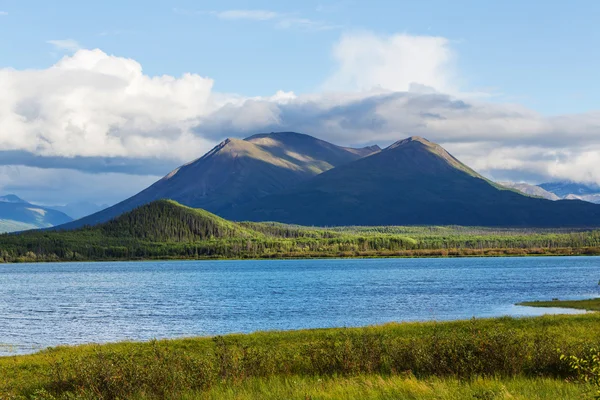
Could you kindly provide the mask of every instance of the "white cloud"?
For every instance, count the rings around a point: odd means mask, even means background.
[[[253,98],[212,92],[212,79],[194,74],[185,74],[179,77],[146,75],[136,60],[109,55],[99,50],[79,50],[47,69],[35,70],[0,69],[0,149],[26,152],[46,157],[120,157],[121,162],[133,159],[189,161],[200,156],[225,137],[239,137],[260,132],[299,131],[343,145],[384,144],[413,135],[419,135],[441,143],[459,158],[479,171],[499,179],[517,175],[523,180],[569,179],[600,183],[600,112],[547,117],[519,105],[487,102],[479,98],[463,98],[452,62],[454,55],[450,42],[444,38],[401,35],[383,37],[365,33],[344,36],[334,49],[338,67],[324,86],[337,90],[323,93],[302,94],[280,91],[271,96]],[[86,185],[88,174],[76,171],[65,175],[77,185]],[[57,185],[70,185],[65,181],[44,177],[26,184],[32,186],[44,179]],[[120,181],[140,182],[139,176],[117,174]],[[109,175],[95,183],[100,186],[111,187]],[[0,168],[0,178],[8,172]],[[53,174],[60,170],[47,169]]]
[[[333,55],[338,67],[325,84],[325,90],[367,90],[378,88],[394,91],[409,91],[412,84],[417,84],[427,86],[444,93],[453,93],[457,91],[456,80],[453,63],[455,56],[448,39],[442,37],[424,36],[417,36],[402,34],[387,36],[379,36],[369,32],[361,32],[343,35],[340,41],[334,46]]]
[[[279,17],[279,13],[273,11],[263,10],[228,10],[218,12],[214,11],[210,13],[221,19],[234,20],[243,20],[241,19],[262,21],[269,20]]]
[[[190,129],[195,119],[211,111],[210,96],[213,80],[192,74],[185,74],[181,77],[163,76],[150,77],[143,73],[141,65],[134,60],[108,55],[99,50],[79,50],[74,55],[65,57],[48,69],[19,71],[11,69],[0,69],[0,145],[3,150],[22,150],[48,156],[86,156],[157,157],[184,160],[193,158],[213,144],[194,135]]]
[[[277,28],[282,29],[297,29],[309,31],[320,31],[338,29],[342,26],[330,24],[323,21],[308,19],[309,18],[288,17],[280,19],[276,25]]]
[[[276,28],[281,29],[295,29],[307,31],[320,31],[340,28],[340,26],[327,23],[323,21],[301,17],[293,13],[284,13],[268,10],[260,10],[238,9],[219,11],[194,11],[175,8],[173,12],[183,15],[211,15],[220,19],[234,21],[239,20],[262,21],[273,21]]]
[[[57,49],[62,51],[75,52],[81,48],[80,44],[77,41],[73,39],[64,39],[62,40],[48,40],[47,43],[52,45]]]
[[[8,12],[4,11],[0,11],[0,16],[7,16],[8,14]]]

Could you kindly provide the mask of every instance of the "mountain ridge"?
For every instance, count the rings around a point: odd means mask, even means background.
[[[440,225],[556,227],[561,226],[600,226],[600,207],[581,203],[555,202],[528,197],[491,182],[465,165],[440,146],[422,138],[412,137],[394,143],[380,152],[325,172],[291,189],[267,196],[260,200],[222,214],[226,218],[234,220],[273,221],[304,225],[336,226],[353,225]]]
[[[73,229],[86,225],[93,225],[104,222],[144,204],[161,199],[171,199],[190,207],[199,208],[218,214],[227,209],[233,209],[243,204],[290,187],[332,168],[359,159],[362,154],[370,154],[375,148],[364,148],[353,151],[304,134],[292,132],[273,133],[253,135],[245,139],[229,138],[218,144],[204,155],[175,169],[149,187],[137,194],[109,208],[61,227],[61,229]]]

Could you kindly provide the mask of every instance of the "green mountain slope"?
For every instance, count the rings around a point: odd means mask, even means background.
[[[14,195],[8,195],[4,196],[0,196],[0,233],[50,227],[72,221],[70,217],[63,213],[49,208],[31,204]]]
[[[258,236],[257,232],[252,231],[237,224],[226,220],[201,209],[195,209],[187,207],[170,200],[160,200],[148,204],[124,214],[110,221],[88,229],[92,231],[96,231],[106,237],[134,239],[153,242],[191,242],[214,239],[237,238],[248,238]]]
[[[577,201],[552,201],[524,196],[487,180],[449,154],[440,146],[418,137],[413,137],[395,143],[380,152],[325,172],[295,187],[223,213],[224,218],[236,220],[275,221],[305,225],[331,226],[352,225],[449,225],[484,226],[574,227],[600,226],[600,206]]]
[[[132,197],[112,207],[76,221],[63,227],[65,229],[73,229],[86,225],[94,225],[108,220],[142,205],[161,199],[171,199],[194,208],[202,208],[215,213],[220,213],[226,209],[232,209],[265,196],[293,186],[331,168],[356,160],[365,155],[378,150],[378,148],[350,149],[340,147],[307,135],[290,132],[255,135],[244,140],[234,139],[225,140],[202,157],[178,168],[148,188]]]

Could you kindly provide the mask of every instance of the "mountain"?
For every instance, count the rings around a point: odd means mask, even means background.
[[[524,183],[504,182],[499,182],[499,184],[505,187],[516,190],[520,192],[530,196],[543,198],[555,201],[560,199],[560,197],[553,193],[549,192],[538,186],[531,184]]]
[[[49,208],[31,204],[15,195],[10,195],[0,196],[0,233],[50,227],[66,223],[73,219],[61,212]]]
[[[243,139],[227,139],[200,158],[176,169],[148,188],[130,198],[107,209],[60,227],[62,229],[72,229],[86,225],[93,225],[104,222],[142,205],[161,199],[171,199],[190,207],[201,208],[218,214],[263,197],[294,186],[314,176],[338,166],[351,162],[380,150],[377,146],[360,149],[344,148],[307,135],[291,132],[260,134]]]
[[[64,213],[74,219],[79,219],[105,209],[110,206],[105,204],[100,205],[90,202],[84,201],[80,201],[57,206],[47,206],[47,207]]]
[[[565,198],[570,195],[574,195],[578,196],[585,195],[600,194],[600,186],[596,185],[587,185],[578,183],[568,182],[553,182],[545,183],[537,185],[545,190],[555,194],[561,198]]]
[[[578,195],[570,194],[564,197],[564,199],[569,200],[579,200],[593,203],[598,204],[600,204],[600,193],[596,193],[598,194],[592,194]]]
[[[377,153],[327,171],[294,187],[234,209],[226,210],[221,216],[234,220],[275,221],[305,225],[329,226],[352,225],[446,225],[554,227],[600,226],[600,206],[578,201],[553,201],[525,196],[489,181],[459,161],[438,145],[416,136],[400,141]]]

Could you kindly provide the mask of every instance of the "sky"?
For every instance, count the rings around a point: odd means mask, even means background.
[[[199,157],[223,139],[273,131],[299,131],[342,145],[386,145],[414,134],[439,142],[461,160],[492,179],[538,183],[557,179],[600,184],[600,90],[597,16],[600,12],[600,1],[569,1],[354,1],[120,1],[106,0],[101,2],[0,0],[0,193],[13,193],[40,204],[62,204],[81,200],[112,204],[138,192],[181,164]]]

